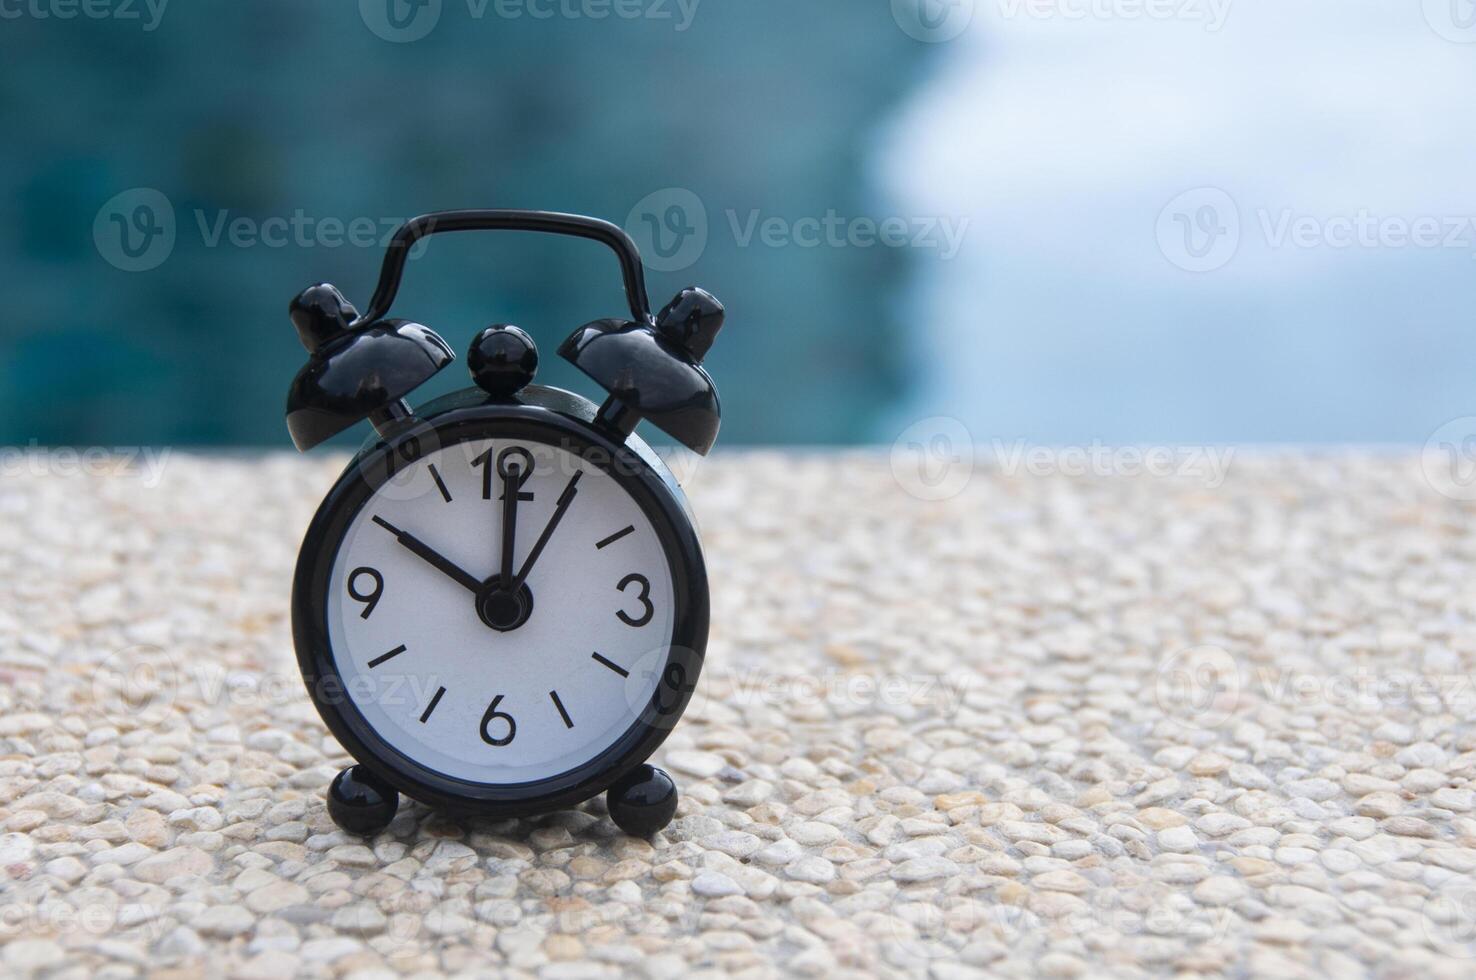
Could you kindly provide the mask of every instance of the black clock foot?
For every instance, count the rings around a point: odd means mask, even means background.
[[[398,793],[363,766],[355,766],[339,772],[328,789],[327,804],[330,817],[343,831],[360,836],[371,836],[386,828],[394,818],[398,807]]]
[[[673,780],[664,770],[648,765],[641,765],[608,789],[607,805],[611,817],[618,827],[631,836],[649,837],[666,826],[672,819],[677,809],[678,793]]]

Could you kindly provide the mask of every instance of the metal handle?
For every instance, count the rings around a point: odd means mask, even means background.
[[[366,312],[351,324],[351,329],[385,318],[397,295],[409,250],[421,238],[444,232],[493,230],[526,231],[578,237],[600,242],[616,253],[621,265],[627,299],[634,319],[647,324],[651,318],[642,262],[636,245],[622,229],[606,221],[582,216],[550,212],[515,210],[459,210],[427,214],[413,219],[397,230],[388,247],[379,282]]]

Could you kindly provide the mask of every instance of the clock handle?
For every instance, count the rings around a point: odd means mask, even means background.
[[[458,210],[426,214],[413,219],[399,228],[390,241],[378,284],[366,312],[354,320],[348,329],[356,329],[383,319],[389,311],[397,294],[410,248],[423,237],[444,232],[495,230],[524,231],[579,237],[600,242],[614,251],[621,264],[625,292],[634,320],[648,324],[652,322],[642,260],[635,244],[626,232],[612,223],[584,216],[551,212],[520,210]]]

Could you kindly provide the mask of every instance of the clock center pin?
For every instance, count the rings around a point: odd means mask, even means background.
[[[476,605],[478,614],[486,625],[500,632],[510,632],[524,625],[531,615],[534,605],[533,595],[526,584],[521,585],[515,593],[502,587],[500,577],[492,580],[478,597]]]

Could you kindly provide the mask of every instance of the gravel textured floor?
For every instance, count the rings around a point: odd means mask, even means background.
[[[703,465],[693,482],[714,584],[714,630],[700,696],[656,759],[676,774],[684,794],[679,819],[652,843],[619,836],[598,804],[528,822],[456,824],[414,805],[367,845],[334,831],[322,792],[345,758],[310,707],[294,669],[285,612],[299,535],[342,459],[203,459],[174,454],[156,482],[136,462],[109,475],[10,466],[0,483],[0,967],[94,979],[148,972],[262,977],[500,972],[547,977],[739,973],[965,975],[1187,974],[1469,976],[1476,971],[1476,703],[1472,507],[1434,492],[1414,459],[1236,457],[1222,486],[1191,477],[1013,477],[984,464],[947,500],[877,456],[732,454]]]

